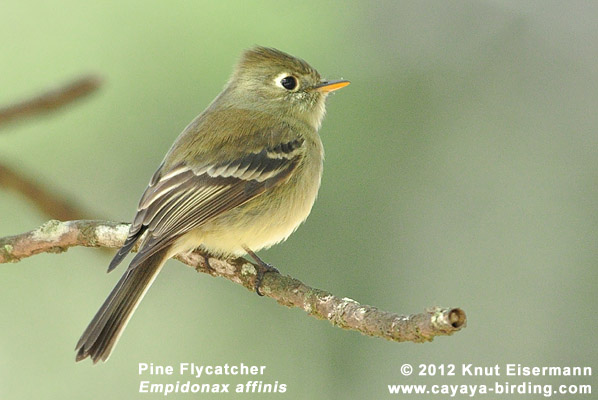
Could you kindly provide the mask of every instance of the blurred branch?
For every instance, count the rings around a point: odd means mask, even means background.
[[[440,335],[450,335],[466,326],[466,316],[464,311],[458,308],[450,309],[435,307],[418,314],[404,316],[379,310],[373,306],[362,305],[351,299],[338,297],[324,291],[310,287],[291,277],[272,273],[267,273],[261,287],[262,293],[283,305],[300,308],[316,318],[325,319],[334,325],[347,329],[358,331],[366,335],[380,337],[394,341],[427,342]],[[0,238],[0,263],[17,262],[22,259],[43,252],[62,253],[72,246],[102,247],[120,247],[127,236],[129,225],[115,222],[83,220],[63,222],[52,220],[35,230],[15,236]],[[222,260],[210,257],[208,267],[203,253],[196,251],[189,254],[175,257],[180,261],[194,268],[198,271],[225,278],[253,291],[256,272],[256,266],[242,258]]]
[[[51,218],[63,220],[73,220],[85,218],[87,217],[84,212],[61,196],[44,187],[38,183],[18,172],[4,165],[0,164],[0,187],[14,190],[22,194],[29,200],[43,213]]]
[[[54,111],[92,93],[100,87],[101,81],[99,77],[92,75],[85,75],[71,81],[55,89],[41,94],[29,99],[0,108],[0,125],[12,121],[43,113]],[[88,217],[85,212],[62,196],[21,173],[7,166],[0,163],[0,188],[12,189],[22,194],[37,207],[39,211],[52,218],[63,220],[76,220]]]
[[[0,108],[0,125],[16,120],[53,111],[75,101],[92,93],[100,87],[101,81],[97,76],[87,75],[74,80],[58,88],[17,103]]]

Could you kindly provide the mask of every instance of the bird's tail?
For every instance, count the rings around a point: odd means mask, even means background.
[[[139,266],[126,271],[96,314],[78,341],[76,348],[76,361],[80,361],[88,357],[92,359],[94,363],[107,360],[133,313],[158,274],[167,259],[167,253],[168,249],[164,249],[151,256]]]

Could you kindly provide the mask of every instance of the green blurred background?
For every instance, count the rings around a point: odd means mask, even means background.
[[[5,163],[58,190],[94,213],[92,217],[130,221],[141,192],[175,137],[222,89],[241,51],[256,44],[276,47],[307,60],[327,78],[350,78],[352,85],[331,97],[321,134],[327,153],[321,191],[310,218],[288,241],[259,254],[284,272],[316,287],[391,311],[413,314],[433,305],[462,307],[468,314],[468,328],[428,344],[393,343],[342,330],[253,294],[223,279],[213,278],[171,261],[149,291],[107,365],[75,364],[74,344],[124,269],[105,275],[110,255],[97,249],[75,248],[61,255],[45,254],[0,267],[0,399],[129,399],[161,396],[138,394],[138,362],[267,365],[264,383],[287,383],[287,393],[271,398],[363,399],[388,397],[387,383],[474,384],[508,381],[559,384],[592,383],[590,378],[522,378],[402,377],[398,369],[405,363],[451,363],[598,366],[596,300],[598,241],[598,112],[598,3],[530,1],[306,1],[140,2],[128,0],[95,2],[3,0],[0,4],[0,104],[11,103],[89,72],[100,74],[106,82],[97,94],[51,115],[5,126],[0,133],[0,158]],[[1,237],[34,229],[48,219],[15,192],[0,191]],[[209,383],[244,383],[246,377],[209,379]],[[176,376],[154,379],[157,383],[184,380]]]

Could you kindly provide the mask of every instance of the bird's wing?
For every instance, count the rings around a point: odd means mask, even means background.
[[[140,201],[137,212],[124,245],[116,254],[109,267],[108,271],[112,270],[119,264],[142,234],[147,231],[147,235],[140,250],[131,262],[129,269],[134,268],[154,254],[170,245],[187,232],[200,226],[210,219],[244,203],[288,179],[296,168],[303,154],[304,140],[297,139],[255,152],[248,153],[235,159],[194,168],[182,163],[166,171],[160,167],[150,182]]]

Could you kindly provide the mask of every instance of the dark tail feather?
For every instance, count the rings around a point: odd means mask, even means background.
[[[94,364],[100,361],[106,361],[136,308],[157,275],[166,260],[167,248],[156,253],[136,268],[125,272],[80,338],[76,347],[76,361],[80,361],[88,357],[92,359]]]
[[[144,227],[141,227],[133,234],[130,232],[122,247],[118,250],[111,262],[108,268],[108,272],[110,272],[118,266],[131,250],[137,241],[145,231],[148,228]]]

